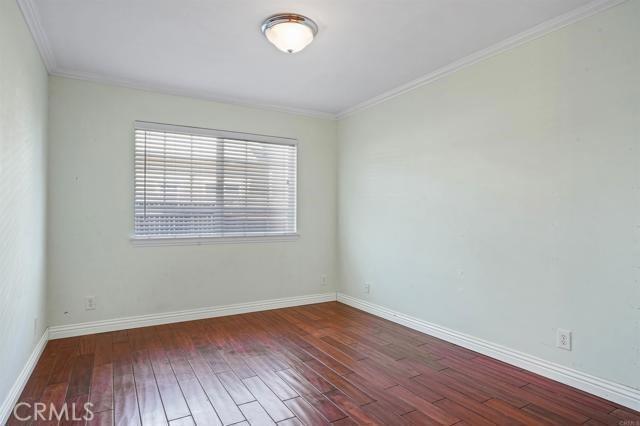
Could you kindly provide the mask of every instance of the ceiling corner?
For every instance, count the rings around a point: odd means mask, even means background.
[[[490,57],[506,51],[555,31],[621,4],[629,0],[593,0],[583,6],[541,23],[529,29],[442,67],[419,78],[373,97],[341,111],[336,114],[336,118],[340,120],[358,112],[415,89],[433,82]]]
[[[16,0],[26,23],[31,33],[48,73],[53,73],[56,69],[56,63],[52,48],[43,27],[42,26],[39,14],[33,0]]]

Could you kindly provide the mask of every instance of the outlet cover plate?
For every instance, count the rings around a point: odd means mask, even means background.
[[[85,299],[85,310],[95,310],[96,308],[96,303],[95,296],[86,296]]]
[[[557,347],[566,350],[571,351],[572,347],[572,333],[570,330],[562,329],[557,329],[556,342]]]

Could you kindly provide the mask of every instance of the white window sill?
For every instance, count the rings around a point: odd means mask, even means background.
[[[297,234],[293,234],[266,236],[249,236],[227,237],[200,237],[196,236],[192,237],[149,237],[131,236],[130,241],[135,246],[175,246],[198,245],[223,244],[246,243],[262,243],[285,242],[295,241],[299,239],[301,235]]]

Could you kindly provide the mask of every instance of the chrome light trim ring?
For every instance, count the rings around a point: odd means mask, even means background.
[[[282,13],[280,14],[276,14],[269,17],[264,21],[261,27],[261,32],[264,34],[266,30],[276,25],[281,23],[292,22],[298,23],[309,27],[312,31],[314,38],[318,32],[318,27],[316,23],[309,18],[302,15],[289,13]]]

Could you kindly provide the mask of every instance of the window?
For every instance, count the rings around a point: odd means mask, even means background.
[[[134,239],[221,237],[246,237],[287,236],[296,234],[297,141],[291,139],[143,122],[135,122],[135,206]]]

